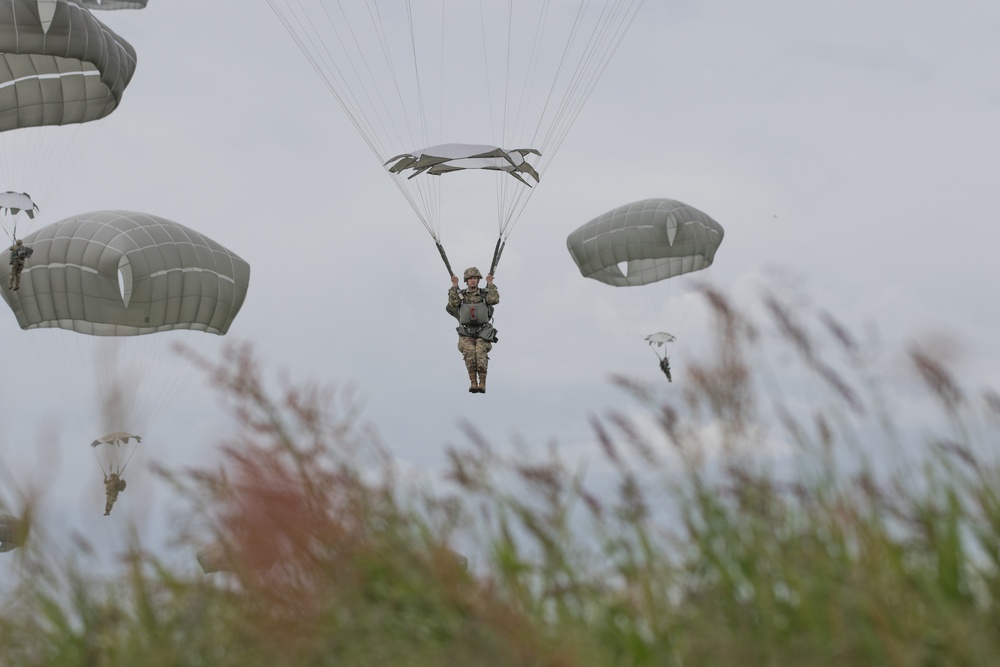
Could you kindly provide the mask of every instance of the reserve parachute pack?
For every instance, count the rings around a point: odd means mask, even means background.
[[[459,307],[458,318],[460,325],[456,328],[459,335],[465,337],[480,338],[492,342],[498,342],[497,331],[490,323],[493,315],[493,306],[486,303],[484,294],[482,302],[470,303],[463,300]]]

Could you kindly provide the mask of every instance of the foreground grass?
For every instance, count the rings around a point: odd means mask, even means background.
[[[593,419],[594,436],[613,481],[592,482],[554,452],[535,457],[501,451],[472,431],[468,449],[449,451],[449,480],[432,488],[407,487],[396,473],[389,453],[335,394],[314,386],[268,395],[249,349],[233,349],[213,373],[245,427],[230,440],[223,469],[162,473],[195,503],[202,530],[216,539],[211,558],[221,574],[191,578],[172,571],[137,547],[120,575],[107,581],[88,578],[69,563],[48,563],[29,543],[18,551],[23,583],[0,612],[0,665],[515,665],[519,666],[676,665],[987,665],[1000,658],[1000,498],[995,453],[1000,402],[992,393],[971,397],[932,355],[915,347],[908,357],[933,429],[921,434],[892,421],[893,411],[859,343],[831,318],[820,317],[818,334],[778,299],[766,298],[767,322],[813,384],[810,404],[762,390],[747,361],[760,368],[760,332],[718,294],[708,291],[720,334],[711,362],[694,367],[671,403],[626,380],[621,383],[649,417],[644,422],[613,413]],[[478,556],[467,570],[451,550],[469,544]]]

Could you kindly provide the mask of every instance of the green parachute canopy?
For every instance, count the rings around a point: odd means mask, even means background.
[[[618,287],[633,287],[645,285],[707,268],[711,265],[725,233],[721,225],[704,213],[679,201],[668,199],[648,199],[623,205],[598,216],[571,233],[567,240],[568,249],[582,276]]]
[[[35,251],[23,272],[20,291],[7,290],[8,265],[0,263],[0,292],[15,315],[21,329],[60,328],[97,336],[130,336],[182,329],[225,335],[246,298],[251,267],[244,260],[220,244],[198,232],[158,216],[128,211],[100,211],[72,217],[46,226],[23,239]]]
[[[133,48],[74,0],[6,0],[0,4],[0,132],[24,128],[89,122],[105,117],[117,107],[135,70],[136,54]]]

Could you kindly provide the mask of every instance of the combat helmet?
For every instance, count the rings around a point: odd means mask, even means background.
[[[470,278],[474,277],[482,279],[482,275],[479,270],[475,267],[468,267],[464,272],[463,279],[466,283]]]

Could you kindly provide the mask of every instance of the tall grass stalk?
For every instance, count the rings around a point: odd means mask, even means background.
[[[996,455],[1000,401],[994,393],[973,394],[925,347],[909,349],[907,396],[921,406],[922,425],[894,422],[897,400],[871,363],[870,350],[827,313],[814,318],[772,294],[755,321],[714,289],[703,290],[718,333],[711,356],[689,367],[670,394],[627,379],[617,379],[641,414],[595,413],[590,422],[596,456],[584,469],[556,446],[535,451],[498,445],[469,427],[467,446],[448,449],[446,478],[418,486],[398,472],[390,449],[373,434],[348,396],[314,384],[270,392],[251,347],[231,347],[209,371],[242,427],[224,443],[225,457],[219,468],[159,471],[188,503],[189,531],[177,537],[193,551],[210,539],[216,575],[176,572],[136,542],[116,577],[93,577],[78,559],[55,563],[31,540],[16,553],[22,581],[0,612],[0,665],[512,665],[532,667],[747,665],[941,666],[994,664],[1000,655],[1000,503]],[[775,343],[795,365],[791,373],[809,391],[783,394],[767,356]]]

